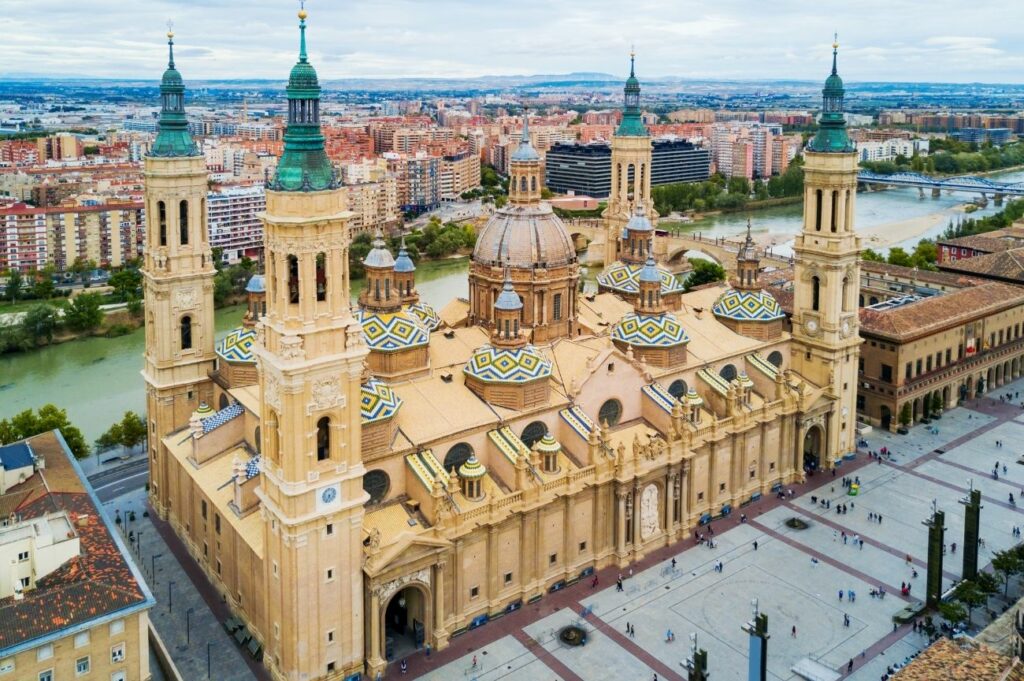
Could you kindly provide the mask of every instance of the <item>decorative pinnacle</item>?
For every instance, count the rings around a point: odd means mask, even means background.
[[[635,77],[634,67],[635,59],[635,45],[631,45],[630,55],[631,65],[630,76]]]
[[[173,40],[174,36],[173,27],[173,21],[169,19],[167,22],[167,26],[168,30],[166,36],[167,34],[169,49],[169,68],[174,68],[173,49]]]
[[[523,108],[523,127],[521,139],[521,143],[526,143],[528,144],[530,140],[528,126],[528,106],[524,105]]]
[[[837,76],[837,52],[839,46],[837,32],[834,35],[834,41],[832,45],[833,49],[833,61],[832,74]]]
[[[305,35],[306,25],[305,21],[308,15],[307,11],[304,8],[305,0],[300,0],[300,9],[298,13],[298,17],[300,20],[300,45],[299,62],[307,62],[306,40]]]

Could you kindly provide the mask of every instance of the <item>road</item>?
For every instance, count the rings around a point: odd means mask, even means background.
[[[112,469],[100,472],[90,476],[89,480],[101,501],[105,502],[145,486],[148,479],[148,461],[143,457]]]

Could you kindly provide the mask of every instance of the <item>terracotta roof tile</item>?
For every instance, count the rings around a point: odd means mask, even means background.
[[[885,310],[859,309],[862,334],[884,336],[903,341],[933,333],[944,328],[986,316],[1001,310],[1024,304],[1024,288],[996,282],[987,283],[923,299],[903,306]]]
[[[11,507],[25,520],[58,511],[67,511],[80,538],[81,553],[44,578],[19,601],[11,597],[0,599],[0,651],[80,623],[112,613],[129,606],[144,604],[146,596],[80,479],[61,443],[52,432],[30,438],[32,450],[46,462],[44,468],[0,497],[3,507]]]
[[[956,641],[946,638],[940,638],[908,665],[893,676],[893,681],[936,681],[940,679],[944,681],[1002,681],[1007,673],[1012,668],[1020,667],[1020,663],[1011,658],[998,653],[986,646],[965,638]]]
[[[1005,279],[1024,283],[1024,248],[1018,247],[1010,250],[982,255],[941,264],[942,270],[972,274],[984,277]]]

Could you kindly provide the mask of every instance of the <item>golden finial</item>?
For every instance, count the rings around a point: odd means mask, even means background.
[[[173,39],[174,35],[173,30],[173,20],[167,20],[167,26],[168,30],[166,35],[168,39]]]
[[[834,41],[832,45],[832,46],[834,50],[838,49],[839,45],[837,31],[834,35]]]
[[[635,44],[631,44],[631,46],[630,55],[631,59],[635,57]]]
[[[308,14],[304,7],[304,0],[300,0],[300,9],[298,13],[298,18],[303,21],[307,18]]]

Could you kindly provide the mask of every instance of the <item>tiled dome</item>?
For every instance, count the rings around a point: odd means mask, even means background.
[[[600,286],[622,294],[635,294],[639,292],[639,286],[640,274],[646,266],[618,261],[608,267],[598,275],[597,279]],[[661,295],[680,293],[684,290],[683,284],[669,270],[657,265],[657,270],[662,282]]]
[[[528,345],[523,347],[510,349],[484,346],[475,350],[469,361],[463,369],[464,373],[481,381],[492,383],[523,383],[552,376],[552,364],[532,346]]]
[[[613,339],[633,346],[650,347],[669,347],[687,343],[690,339],[676,317],[672,314],[648,315],[628,313],[616,324],[613,330]]]
[[[532,269],[539,266],[558,267],[576,262],[577,257],[574,243],[562,222],[546,204],[534,205],[508,205],[493,214],[480,232],[473,253],[473,262],[494,266],[506,266],[518,269]]]
[[[770,293],[762,290],[752,291],[729,289],[718,298],[712,307],[712,312],[716,317],[739,321],[774,321],[784,318],[784,313],[778,303]]]

